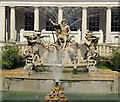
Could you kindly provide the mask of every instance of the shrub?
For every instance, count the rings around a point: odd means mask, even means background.
[[[112,66],[112,70],[115,70],[120,71],[120,52],[117,48],[116,50],[114,50],[113,49],[112,54],[110,58],[110,61],[113,67]]]
[[[23,61],[24,57],[19,53],[20,51],[19,47],[17,45],[13,45],[8,43],[6,43],[4,49],[3,48],[2,61],[2,68],[5,69],[12,69],[18,67],[23,66],[24,62]]]
[[[100,68],[105,69],[109,69],[117,71],[120,71],[120,51],[117,49],[112,51],[112,55],[108,57],[104,57],[100,56],[97,58],[97,67]]]
[[[109,57],[105,57],[99,56],[97,59],[97,66],[98,68],[107,69],[111,69],[112,66],[110,62],[110,58]]]

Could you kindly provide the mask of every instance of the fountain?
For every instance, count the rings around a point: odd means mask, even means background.
[[[66,24],[66,20],[64,18],[61,23],[62,24],[54,23],[50,18],[49,20],[54,27],[55,29],[57,40],[53,43],[49,43],[44,41],[44,39],[48,36],[42,36],[40,31],[35,31],[34,33],[30,34],[24,34],[24,36],[27,40],[28,44],[24,54],[26,58],[26,64],[24,68],[26,70],[33,69],[38,70],[38,67],[49,67],[53,74],[55,81],[56,85],[55,86],[52,90],[45,98],[45,100],[68,100],[63,94],[63,92],[59,85],[59,80],[61,76],[62,72],[64,68],[68,68],[70,67],[74,69],[75,71],[78,68],[84,67],[88,72],[97,71],[96,66],[95,68],[96,63],[96,59],[98,55],[97,51],[97,45],[99,38],[95,36],[92,32],[88,32],[85,37],[86,38],[85,42],[81,44],[77,43],[74,41],[72,41],[70,35],[69,37],[70,31],[70,27]],[[39,46],[41,51],[38,55],[34,50],[34,48],[35,44],[41,45]],[[42,52],[44,52],[45,53],[41,53]]]
[[[84,43],[82,44],[77,43],[73,41],[71,41],[71,39],[69,36],[69,26],[65,26],[65,30],[64,28],[56,29],[57,41],[54,43],[48,43],[43,40],[44,37],[47,37],[45,36],[41,36],[40,32],[36,31],[32,34],[24,34],[24,36],[27,40],[28,44],[26,49],[24,53],[26,57],[26,64],[24,68],[25,70],[28,69],[36,69],[38,65],[39,66],[43,67],[46,66],[50,67],[50,68],[55,70],[57,67],[61,69],[68,67],[73,67],[74,69],[78,68],[82,66],[87,66],[85,67],[89,72],[91,71],[95,71],[96,60],[95,59],[98,55],[96,49],[97,51],[97,45],[99,38],[94,35],[90,32],[87,33],[85,37],[86,39]],[[39,44],[45,51],[39,55],[36,52],[35,54],[34,48],[33,48],[35,44]],[[59,24],[56,26],[60,26],[63,24]],[[61,34],[61,29],[64,31]],[[68,31],[67,34],[64,32]],[[56,25],[55,23],[54,25]]]
[[[24,68],[25,70],[30,69],[35,69],[39,66],[41,67],[45,66],[50,67],[50,68],[52,71],[55,79],[56,85],[56,87],[52,89],[52,90],[49,95],[44,99],[49,100],[59,100],[63,99],[67,100],[67,99],[63,94],[63,93],[59,95],[59,90],[61,93],[61,90],[59,86],[58,85],[60,77],[62,72],[65,67],[72,67],[76,70],[77,68],[83,66],[87,66],[85,67],[89,72],[92,71],[96,71],[96,67],[95,66],[96,62],[95,59],[97,56],[98,55],[96,51],[97,43],[99,39],[91,33],[87,33],[85,39],[86,37],[86,41],[82,44],[81,45],[77,43],[71,41],[69,37],[69,33],[68,32],[70,31],[69,26],[64,23],[65,20],[62,21],[62,24],[56,24],[51,21],[53,20],[50,20],[52,24],[58,27],[59,25],[59,29],[56,29],[57,39],[57,40],[55,43],[51,44],[44,42],[43,37],[44,36],[41,36],[40,32],[36,31],[33,34],[29,35],[24,35],[24,36],[27,40],[28,44],[27,48],[25,52],[26,60],[26,64]],[[36,54],[33,48],[33,47],[36,43],[41,45],[42,47],[46,49],[46,50],[45,54],[40,56]],[[81,52],[82,48],[84,52],[84,53]],[[61,97],[63,98],[60,98]]]

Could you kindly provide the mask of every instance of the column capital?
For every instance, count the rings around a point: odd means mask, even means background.
[[[87,9],[88,6],[87,5],[83,5],[82,7],[83,9]]]
[[[0,4],[0,7],[5,7],[5,6]]]
[[[64,7],[61,5],[59,5],[58,8],[61,9]]]
[[[36,8],[34,9],[37,9],[41,6],[36,5],[32,7]]]
[[[105,7],[108,9],[111,9],[112,7],[113,6],[109,5]]]
[[[15,8],[15,6],[13,5],[8,6],[11,8]]]

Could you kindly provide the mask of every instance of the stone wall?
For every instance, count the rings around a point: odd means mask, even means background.
[[[61,80],[61,86],[66,93],[117,93],[118,89],[118,85],[116,80]],[[23,91],[40,92],[49,92],[55,85],[55,84],[54,80],[50,79],[40,79],[42,80],[38,79],[16,79],[8,78],[4,78],[3,81],[3,90],[16,91]]]

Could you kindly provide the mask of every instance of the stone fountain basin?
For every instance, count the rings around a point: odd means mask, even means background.
[[[41,64],[37,64],[38,67],[61,67],[70,68],[74,68],[75,65],[77,68],[86,67],[87,65],[87,63],[74,64],[57,64],[47,63],[43,63]]]

